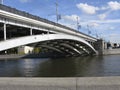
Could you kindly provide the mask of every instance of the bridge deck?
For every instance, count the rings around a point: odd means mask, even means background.
[[[70,31],[71,31],[82,34],[82,35],[92,38],[96,40],[97,39],[93,37],[78,31],[69,27],[62,25],[58,23],[53,22],[43,18],[30,14],[24,11],[21,11],[14,8],[12,8],[8,6],[2,5],[0,3],[0,10],[1,10],[15,14],[21,16],[35,20],[46,23],[52,25],[58,26],[58,27],[66,29]]]

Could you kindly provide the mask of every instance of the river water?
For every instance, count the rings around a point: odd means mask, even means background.
[[[33,59],[23,59],[11,60],[7,59],[5,60],[0,60],[0,77],[86,77],[109,76],[120,76],[120,55],[107,55],[109,56],[104,56],[80,57],[64,58],[48,59],[50,58],[40,59],[41,58]]]

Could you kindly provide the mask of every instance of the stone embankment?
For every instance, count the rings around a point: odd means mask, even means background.
[[[83,77],[81,78],[77,77],[75,78],[0,78],[0,90],[120,90],[120,77]]]
[[[12,54],[8,55],[0,55],[0,59],[16,59],[24,57],[24,55]]]
[[[111,55],[120,54],[120,48],[115,48],[117,49],[107,49],[103,51],[103,55]]]

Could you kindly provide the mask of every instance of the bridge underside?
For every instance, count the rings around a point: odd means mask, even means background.
[[[92,54],[96,54],[93,52],[93,50],[83,43],[78,42],[76,41],[64,39],[65,40],[61,39],[58,39],[60,40],[53,40],[45,41],[33,44],[29,44],[29,46],[34,46],[34,48],[40,48],[41,50],[40,54],[41,53],[48,54],[48,55],[53,56],[60,56],[58,55],[63,56],[80,56]]]
[[[97,39],[88,35],[82,33],[70,28],[57,23],[52,22],[48,20],[40,18],[30,14],[14,9],[13,8],[2,5],[0,5],[0,54],[5,54],[9,52],[15,51],[16,53],[16,49],[27,47],[27,46],[31,48],[32,49],[36,49],[38,48],[37,54],[42,53],[50,53],[53,55],[55,54],[65,56],[74,56],[85,55],[96,54],[96,50],[91,46],[92,44],[93,42],[97,41]],[[30,53],[35,53],[34,51],[32,52],[30,50]],[[91,44],[89,44],[90,42]]]
[[[41,51],[37,52],[37,54],[44,53],[42,54],[46,54],[46,53],[51,55],[52,56],[80,56],[87,55],[96,54],[96,52],[92,46],[84,40],[80,38],[74,36],[59,34],[48,34],[44,35],[37,35],[29,36],[21,37],[14,39],[9,39],[5,41],[2,41],[0,44],[0,51],[3,51],[8,50],[8,49],[17,47],[22,46],[28,46],[36,48],[39,48],[40,50]]]

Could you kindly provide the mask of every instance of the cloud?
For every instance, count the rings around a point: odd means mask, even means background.
[[[105,13],[97,15],[99,16],[97,17],[101,20],[105,20],[105,18],[113,11],[108,9]]]
[[[112,33],[114,34],[109,34],[109,36],[119,36],[120,34]]]
[[[113,19],[115,20],[110,19],[108,20],[101,20],[103,21],[99,20],[90,20],[85,23],[87,23],[94,22],[103,24],[108,23],[120,23],[120,19]]]
[[[99,20],[104,20],[105,19],[107,15],[105,14],[101,14],[97,16],[101,19]]]
[[[98,9],[100,10],[108,10],[110,8],[107,6],[103,6]]]
[[[71,28],[76,29],[76,24],[67,22],[61,21],[59,23],[66,26]]]
[[[99,25],[99,24],[95,22],[92,22],[88,24],[89,26],[94,27],[98,27]]]
[[[87,14],[92,14],[90,15],[96,14],[97,11],[106,11],[104,10],[111,11],[120,10],[120,2],[115,1],[111,1],[107,3],[107,5],[99,7],[94,7],[96,6],[89,5],[86,3],[80,3],[76,5],[78,9],[79,9],[83,12]],[[100,14],[99,17],[101,20],[106,18],[107,14]]]
[[[74,29],[77,29],[77,19],[78,21],[78,25],[80,21],[80,17],[78,15],[74,14],[72,15],[68,15],[62,16],[62,20],[59,21],[60,24],[67,26]]]
[[[64,18],[63,19],[70,21],[74,21],[73,22],[77,21],[78,18],[78,21],[80,21],[80,17],[77,15],[70,15],[72,16],[67,15],[62,17]]]
[[[30,0],[20,0],[20,2],[25,3],[32,1]]]
[[[120,19],[110,19],[106,20],[91,20],[80,22],[81,25],[90,25],[94,27],[99,27],[100,25],[104,25],[104,28],[106,24],[111,24],[109,25],[114,24],[112,25],[114,26],[109,26],[109,29],[112,29],[110,30],[114,29],[115,28],[114,25],[118,24],[119,22],[120,24]],[[101,28],[105,29],[102,27],[101,27]],[[114,27],[114,28],[113,28],[113,27]]]
[[[87,14],[91,14],[91,15],[96,13],[97,10],[99,10],[99,8],[91,5],[80,3],[76,5],[77,7],[78,8],[83,11],[83,12]]]
[[[106,12],[102,14],[98,15],[98,16],[100,20],[104,20],[111,12],[116,10],[120,10],[120,3],[116,1],[112,2],[114,1],[109,1],[111,2],[108,2],[106,6],[98,8],[100,9],[98,10],[102,10],[100,11],[105,10],[106,10]]]
[[[65,25],[68,27],[75,29],[76,29],[76,25],[67,23]]]
[[[108,28],[111,30],[114,30],[116,28],[112,26]]]
[[[120,10],[120,3],[116,1],[112,2],[114,1],[110,1],[109,3],[108,1],[108,6],[113,10]]]

